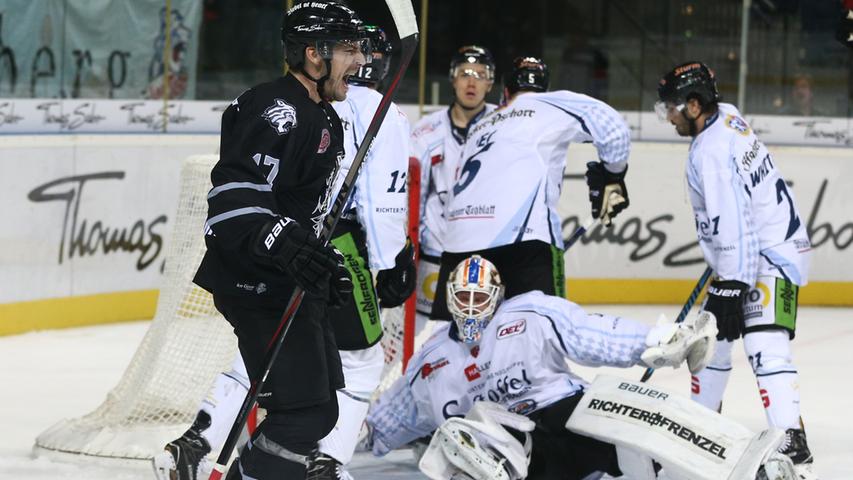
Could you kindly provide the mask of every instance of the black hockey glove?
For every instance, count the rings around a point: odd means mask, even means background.
[[[377,294],[379,298],[379,304],[381,308],[393,308],[402,305],[415,289],[416,281],[416,270],[414,262],[414,252],[412,242],[408,238],[406,244],[395,258],[395,267],[388,269],[379,271],[377,275]]]
[[[589,200],[591,204],[591,211],[594,218],[600,219],[605,226],[610,226],[612,218],[630,205],[624,179],[627,169],[620,173],[613,173],[607,170],[601,161],[587,162],[586,182],[589,188]],[[614,193],[618,194],[618,198],[610,195]]]
[[[334,307],[340,307],[346,305],[350,301],[354,287],[349,270],[345,267],[345,259],[339,250],[332,248],[333,253],[337,256],[337,263],[335,271],[330,278],[329,289],[329,298],[328,305]]]
[[[304,229],[295,221],[286,217],[268,222],[261,230],[255,243],[254,252],[257,257],[271,261],[310,296],[319,297],[330,300],[332,293],[330,287],[342,281],[340,269],[343,269],[351,293],[352,284],[347,271],[343,267],[342,258],[332,247],[324,246],[311,230]]]
[[[741,336],[744,326],[743,306],[745,295],[749,289],[748,285],[742,282],[733,280],[716,280],[709,286],[704,310],[711,312],[716,316],[718,331],[717,340],[723,340],[734,341]]]

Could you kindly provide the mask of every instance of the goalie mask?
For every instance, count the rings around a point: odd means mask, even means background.
[[[479,342],[482,334],[503,297],[504,288],[496,267],[489,261],[478,255],[474,255],[460,263],[452,272],[447,283],[447,296],[448,308],[458,329],[458,336],[461,341],[469,344]]]

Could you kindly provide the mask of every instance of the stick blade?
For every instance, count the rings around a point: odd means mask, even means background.
[[[386,3],[393,17],[398,34],[398,38],[402,39],[417,34],[418,30],[417,22],[411,0],[386,0]]]

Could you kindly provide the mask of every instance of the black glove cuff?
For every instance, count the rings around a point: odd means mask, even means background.
[[[742,297],[745,292],[750,288],[746,283],[735,280],[717,280],[712,282],[708,289],[708,295],[712,295],[716,297],[736,299]]]

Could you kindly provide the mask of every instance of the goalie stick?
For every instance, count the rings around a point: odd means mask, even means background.
[[[713,272],[710,266],[705,269],[684,305],[674,323],[680,323],[684,321],[698,298],[705,285],[710,278]],[[642,376],[640,382],[646,382],[651,377],[655,369],[648,367]]]
[[[396,71],[373,116],[329,214],[325,217],[319,239],[326,246],[346,204],[362,164],[375,138],[392,101],[395,92],[413,56],[418,40],[417,24],[411,0],[385,0],[392,15],[401,43],[401,58]],[[267,348],[264,360],[264,369],[259,379],[254,379],[210,475],[209,480],[220,480],[226,470],[226,466],[242,430],[277,357],[291,324],[291,320],[298,309],[305,292],[297,287],[292,294],[279,324]]]

